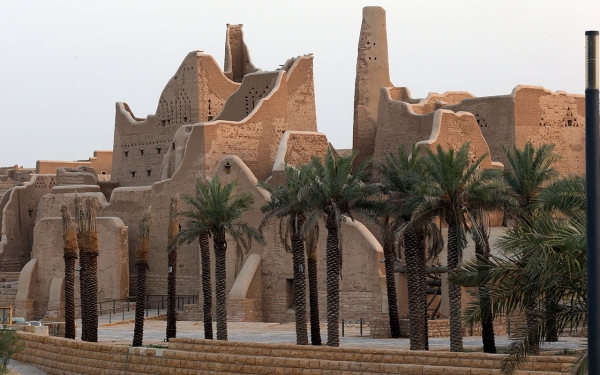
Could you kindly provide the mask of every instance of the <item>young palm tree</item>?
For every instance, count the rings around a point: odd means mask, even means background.
[[[306,279],[305,274],[306,262],[304,240],[302,234],[302,227],[306,220],[307,204],[304,194],[310,184],[310,172],[308,166],[298,166],[297,168],[287,165],[285,171],[287,184],[274,187],[266,183],[259,183],[259,186],[268,191],[271,197],[270,201],[260,208],[265,215],[258,229],[262,232],[266,225],[275,219],[279,219],[279,235],[285,250],[293,254],[293,269],[294,303],[296,322],[296,339],[298,345],[308,345],[308,339],[306,320]]]
[[[505,168],[503,176],[505,181],[509,188],[511,193],[517,201],[518,209],[514,212],[509,212],[510,216],[518,220],[523,219],[528,215],[532,213],[535,207],[534,202],[544,187],[553,181],[558,177],[558,172],[554,167],[555,162],[559,160],[561,156],[554,152],[555,144],[544,144],[535,149],[532,143],[527,142],[522,150],[515,147],[513,150],[504,149],[511,168]]]
[[[439,144],[436,152],[426,149],[429,157],[424,160],[424,168],[425,172],[431,180],[428,186],[424,187],[424,201],[415,211],[413,220],[417,222],[429,221],[434,217],[442,217],[448,225],[447,256],[448,273],[450,277],[459,264],[462,257],[462,251],[466,245],[466,237],[465,233],[468,223],[472,222],[475,208],[492,209],[492,200],[495,188],[492,182],[496,173],[490,170],[480,171],[479,167],[482,161],[486,158],[487,154],[483,155],[471,163],[469,156],[470,143],[466,142],[457,150],[450,149],[445,152]],[[463,349],[462,341],[461,294],[460,286],[451,282],[448,287],[449,291],[450,313],[450,351],[459,351]]]
[[[181,213],[181,215],[190,219],[186,227],[179,232],[177,238],[177,244],[185,243],[189,244],[198,238],[201,258],[201,276],[202,282],[203,306],[204,338],[212,340],[214,337],[213,333],[212,302],[212,291],[211,268],[209,239],[210,233],[208,227],[209,219],[204,209],[208,206],[204,200],[206,197],[200,194],[196,194],[196,196],[184,196],[184,201],[191,205],[195,210]]]
[[[305,228],[312,228],[319,218],[324,218],[327,231],[326,262],[327,276],[327,294],[328,346],[339,346],[339,282],[342,259],[342,245],[340,229],[341,223],[347,217],[354,221],[354,214],[362,212],[370,215],[375,211],[377,204],[367,199],[378,191],[377,187],[366,182],[369,176],[366,171],[368,160],[352,171],[352,165],[357,153],[337,159],[333,156],[332,149],[328,149],[323,163],[318,157],[313,157],[309,165],[313,170],[313,180],[306,195],[311,212],[305,224]]]
[[[177,293],[176,282],[177,256],[177,237],[180,228],[178,214],[179,216],[179,198],[177,194],[176,196],[171,198],[170,207],[168,233],[168,244],[167,248],[168,256],[168,300],[167,321],[166,334],[167,342],[171,338],[175,338],[177,333],[176,322]]]
[[[77,257],[77,252],[78,248],[76,231],[69,211],[67,205],[61,205],[61,212],[63,227],[65,271],[64,291],[65,295],[65,338],[75,339],[76,334],[75,319],[75,294],[74,290],[75,272],[75,264]]]
[[[504,179],[518,203],[518,210],[511,215],[517,220],[527,220],[534,210],[534,201],[544,187],[557,178],[558,172],[553,166],[556,161],[560,159],[560,156],[554,152],[555,145],[551,144],[544,144],[536,149],[531,142],[527,142],[522,150],[515,147],[512,151],[507,149],[504,150],[508,159],[511,168],[505,168],[504,173]],[[536,326],[536,317],[535,306],[530,306],[526,308],[527,325],[532,328]]]
[[[97,295],[98,293],[97,268],[98,246],[98,239],[96,231],[96,216],[98,207],[98,203],[95,198],[88,198],[82,201],[77,195],[76,199],[77,219],[78,226],[77,239],[80,255],[80,284],[81,304],[82,326],[82,341],[97,342],[98,332]]]
[[[252,238],[263,245],[264,243],[262,236],[246,222],[240,219],[243,213],[251,209],[254,202],[252,195],[248,192],[232,197],[237,182],[232,182],[223,186],[217,177],[213,177],[208,183],[198,179],[196,186],[196,196],[184,196],[184,200],[192,206],[192,211],[182,212],[182,216],[189,218],[188,227],[180,232],[180,241],[188,241],[206,234],[212,236],[215,254],[215,283],[217,326],[217,340],[227,340],[226,272],[226,251],[227,247],[226,234],[230,235],[239,246],[249,250]]]
[[[150,241],[149,237],[152,218],[151,206],[144,211],[139,227],[139,232],[136,253],[137,283],[135,319],[133,341],[132,346],[142,346],[143,338],[144,316],[146,292],[146,272],[148,268],[148,258],[150,247]]]
[[[389,220],[388,238],[384,238],[384,254],[386,261],[386,282],[388,273],[393,276],[393,261],[392,254],[385,255],[387,249],[393,246],[393,235],[398,232],[402,235],[398,245],[403,247],[406,263],[409,311],[409,334],[411,350],[428,350],[427,288],[426,281],[425,252],[425,234],[430,233],[432,241],[429,241],[433,251],[439,253],[442,246],[442,242],[439,230],[431,221],[424,221],[420,227],[411,222],[412,213],[422,198],[419,193],[420,187],[427,182],[423,175],[423,158],[419,156],[419,149],[414,144],[411,153],[403,146],[399,147],[397,153],[390,153],[386,158],[386,162],[379,167],[383,190],[385,194],[383,213],[394,220]],[[395,291],[390,297],[390,285],[394,278],[388,281],[388,300],[395,299]]]
[[[460,267],[453,275],[453,281],[465,286],[488,285],[490,302],[486,307],[489,311],[484,311],[484,305],[475,299],[466,312],[468,322],[478,322],[488,314],[509,314],[523,310],[530,306],[536,306],[536,323],[518,331],[509,350],[509,355],[503,364],[503,371],[508,374],[513,373],[526,356],[538,353],[540,343],[549,341],[549,334],[554,331],[561,332],[566,328],[577,330],[585,327],[587,319],[586,256],[585,183],[581,177],[569,177],[558,181],[542,191],[534,203],[539,209],[531,214],[527,220],[517,221],[499,241],[501,255],[488,258],[479,258]],[[578,374],[584,374],[585,360],[578,362]],[[543,303],[549,298],[557,303],[553,306]]]

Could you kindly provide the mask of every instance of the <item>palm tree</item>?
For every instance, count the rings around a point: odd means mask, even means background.
[[[516,147],[512,150],[504,149],[511,168],[505,168],[504,173],[504,179],[518,203],[518,210],[511,215],[517,220],[527,220],[529,216],[533,213],[534,207],[533,202],[545,186],[557,178],[559,172],[552,166],[561,157],[553,151],[555,147],[553,144],[542,144],[536,149],[532,143],[527,142],[522,151]],[[527,325],[533,329],[536,325],[536,314],[534,305],[526,308]],[[553,338],[558,335],[552,334]]]
[[[149,237],[152,218],[151,206],[144,211],[139,227],[139,232],[136,253],[137,283],[135,318],[133,341],[132,346],[142,346],[143,336],[144,316],[146,292],[146,272],[148,268],[148,258],[150,247],[150,241]]]
[[[171,338],[175,338],[177,333],[176,322],[177,293],[176,282],[177,256],[177,238],[180,228],[178,214],[179,216],[179,198],[177,194],[176,196],[171,198],[170,207],[168,233],[168,244],[167,248],[168,256],[168,302],[167,319],[166,336],[167,342]]]
[[[75,262],[77,258],[77,252],[78,248],[76,231],[72,221],[71,215],[66,205],[61,205],[61,212],[63,227],[65,271],[64,291],[65,295],[65,338],[75,339],[76,334],[75,319],[74,284]]]
[[[552,332],[562,332],[566,327],[577,331],[584,328],[587,322],[586,249],[585,185],[583,177],[571,176],[557,181],[542,191],[532,203],[537,209],[525,220],[519,220],[505,234],[498,243],[501,251],[500,255],[477,259],[461,266],[453,275],[452,281],[467,286],[488,285],[491,303],[486,306],[493,314],[511,314],[535,305],[535,325],[528,325],[518,330],[503,366],[504,373],[513,373],[526,356],[538,352],[540,343],[548,342]],[[475,299],[466,312],[467,322],[481,321],[490,311],[484,311],[484,306]],[[585,354],[578,363],[578,374],[584,374],[585,364]],[[552,307],[544,302],[549,299],[557,302]]]
[[[88,198],[83,200],[76,196],[76,215],[78,227],[77,238],[78,245],[80,252],[80,284],[81,304],[82,326],[82,341],[97,342],[98,332],[97,295],[98,293],[97,270],[98,244],[98,239],[96,231],[96,216],[98,207],[98,203],[95,198]]]
[[[536,149],[531,142],[527,142],[522,151],[515,146],[513,150],[504,149],[511,168],[505,168],[503,174],[504,180],[508,186],[511,193],[517,201],[518,207],[516,212],[509,212],[510,216],[518,220],[523,219],[528,215],[532,213],[535,207],[533,203],[544,187],[553,181],[558,177],[558,171],[553,167],[554,163],[560,159],[560,155],[554,153],[555,144],[542,144]]]
[[[201,258],[201,271],[203,299],[203,309],[204,337],[211,340],[214,338],[212,320],[212,291],[211,268],[209,238],[210,233],[208,227],[209,218],[204,210],[207,206],[203,196],[197,193],[195,196],[183,196],[186,202],[194,207],[194,211],[187,211],[180,214],[190,219],[188,222],[187,227],[179,232],[177,238],[177,244],[185,243],[189,244],[198,238]]]
[[[300,192],[308,183],[306,167],[301,166],[297,169],[287,164],[285,170],[286,185],[274,186],[260,181],[257,185],[269,192],[271,199],[259,209],[265,214],[260,224],[259,229],[261,235],[268,223],[279,218],[279,236],[286,251],[292,253],[292,272],[294,276],[294,310],[296,318],[296,345],[308,345],[308,333],[306,327],[306,280],[305,275],[306,259],[302,234],[302,226],[306,220],[306,203],[302,200]]]
[[[223,186],[217,176],[207,182],[198,179],[196,186],[196,196],[184,196],[184,200],[192,206],[192,210],[181,213],[189,219],[188,227],[181,232],[180,241],[188,241],[206,234],[212,236],[215,254],[215,283],[217,326],[217,340],[227,340],[226,274],[226,252],[227,248],[226,233],[232,237],[238,246],[248,250],[253,239],[264,245],[263,237],[246,222],[240,219],[243,213],[251,209],[254,202],[252,195],[248,192],[243,193],[233,198],[233,192],[236,186],[235,181]],[[203,270],[203,283],[204,281],[204,268]]]
[[[486,157],[486,153],[471,163],[469,156],[470,143],[466,142],[457,150],[450,149],[445,152],[439,144],[436,152],[426,148],[429,157],[424,160],[424,170],[430,179],[430,183],[423,188],[424,201],[415,211],[413,218],[415,222],[429,221],[436,216],[444,219],[448,226],[447,255],[448,273],[450,277],[461,262],[462,252],[466,245],[466,237],[465,233],[468,224],[472,222],[475,208],[493,209],[492,200],[495,188],[492,182],[496,173],[490,170],[480,171],[479,166]],[[463,347],[462,343],[461,294],[460,285],[451,283],[448,287],[450,308],[450,351],[462,351]]]
[[[378,191],[377,187],[366,182],[369,177],[366,170],[368,160],[352,171],[352,163],[356,157],[356,153],[337,159],[333,156],[332,149],[328,149],[324,161],[314,156],[309,165],[313,170],[313,180],[306,195],[311,212],[305,224],[305,228],[312,228],[319,218],[324,218],[327,231],[326,262],[327,276],[327,318],[328,346],[339,346],[339,279],[341,275],[342,247],[340,228],[342,222],[347,217],[354,221],[354,215],[358,213],[370,214],[375,211],[377,204],[367,199]]]
[[[416,146],[414,144],[410,155],[405,146],[399,146],[397,153],[390,153],[386,158],[386,162],[379,167],[382,184],[382,190],[384,194],[382,210],[379,214],[383,215],[384,243],[384,253],[388,299],[388,303],[390,307],[390,325],[392,329],[392,337],[399,337],[399,326],[395,332],[394,326],[399,325],[396,298],[394,271],[395,251],[392,251],[394,247],[394,239],[397,232],[402,232],[400,244],[404,247],[404,252],[406,263],[409,311],[409,334],[411,350],[428,350],[427,307],[425,256],[423,231],[409,224],[414,209],[419,197],[417,192],[423,181],[422,175],[423,163]]]
[[[298,345],[308,345],[308,339],[306,320],[306,279],[305,275],[306,261],[304,241],[302,234],[302,227],[306,220],[307,204],[304,194],[311,182],[309,167],[300,165],[296,168],[286,165],[285,171],[286,179],[286,184],[275,187],[267,183],[258,183],[261,187],[269,192],[271,199],[260,208],[265,215],[258,229],[262,232],[266,225],[275,219],[279,219],[279,235],[285,250],[293,254],[293,269],[294,303],[296,322],[296,339]]]

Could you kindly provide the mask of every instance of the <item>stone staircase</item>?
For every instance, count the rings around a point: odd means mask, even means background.
[[[18,288],[18,283],[20,272],[0,272],[0,307],[4,307],[15,306],[15,301]]]

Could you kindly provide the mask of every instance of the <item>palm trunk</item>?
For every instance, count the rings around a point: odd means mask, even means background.
[[[322,343],[320,332],[320,323],[318,299],[318,290],[317,281],[318,275],[317,268],[316,249],[311,249],[308,259],[308,269],[309,291],[310,319],[311,340],[311,344],[315,346],[320,346]]]
[[[463,338],[462,321],[461,286],[449,282],[448,290],[449,288],[450,326],[450,350],[453,352],[458,352],[463,350]],[[448,277],[450,278],[459,264],[458,249],[459,244],[458,231],[461,230],[453,212],[445,218],[448,224],[447,264],[448,262]]]
[[[82,245],[82,241],[77,241],[79,242],[80,282],[80,307],[81,325],[82,323],[81,332],[81,341],[87,341],[87,337],[89,328],[89,318],[88,305],[87,301],[89,294],[87,290],[87,277],[86,273],[88,268],[88,255],[85,251]],[[78,232],[78,239],[82,238],[81,234]]]
[[[393,244],[394,238],[393,233],[386,233],[385,235],[383,248],[385,265],[387,297],[388,297],[388,311],[391,333],[392,338],[400,338],[400,330],[399,315],[397,301],[397,293],[396,288],[394,267],[395,255],[393,249]],[[386,218],[386,226],[389,225],[389,218]]]
[[[296,339],[298,345],[308,345],[308,338],[306,322],[306,291],[305,270],[305,253],[304,244],[299,231],[300,223],[296,223],[295,230],[291,237],[293,257],[293,270],[294,302],[296,325]]]
[[[339,347],[339,288],[340,266],[340,258],[338,228],[334,215],[328,215],[326,224],[326,228],[328,232],[327,236],[326,255],[327,285],[327,318],[328,346]]]
[[[535,304],[529,304],[526,308],[526,319],[527,331],[530,332],[537,330],[538,321],[537,320],[537,309]],[[539,345],[536,341],[532,346],[530,350],[531,355],[539,355],[540,351],[539,349]]]
[[[216,285],[215,289],[216,295],[217,335],[217,340],[227,341],[227,307],[226,284],[226,253],[227,245],[224,232],[220,233],[217,233],[214,240],[216,266],[215,267],[215,278]]]
[[[427,312],[426,275],[424,256],[423,241],[419,241],[419,239],[413,228],[409,226],[406,230],[404,235],[405,255],[407,274],[407,281],[409,312],[409,326],[410,350],[428,350]]]
[[[86,290],[89,296],[86,302],[88,306],[87,308],[89,316],[89,327],[86,341],[93,342],[98,342],[98,322],[97,299],[98,292],[97,271],[97,261],[98,253],[89,253],[88,266],[89,271],[86,278],[88,283]]]
[[[177,247],[175,246],[168,255],[168,299],[167,320],[166,335],[167,341],[172,338],[176,338],[177,333],[176,320],[177,295],[176,288],[177,253]]]
[[[74,300],[75,296],[74,287],[75,275],[74,275],[77,256],[76,252],[74,253],[64,253],[65,267],[65,282],[64,286],[65,298],[65,338],[75,339],[76,335],[75,320],[75,304]]]
[[[143,340],[144,319],[146,291],[146,272],[149,264],[143,260],[139,260],[136,262],[137,272],[137,284],[136,301],[135,320],[133,340],[132,346],[142,346]]]
[[[82,341],[97,342],[98,330],[97,293],[98,295],[97,270],[98,242],[96,233],[92,231],[86,231],[78,234],[78,242],[81,250],[80,257],[80,281],[81,303],[82,331]]]
[[[555,311],[558,304],[548,297],[546,297],[545,302],[546,306],[545,307],[545,312],[548,317],[546,319],[547,331],[546,342],[557,342],[559,334],[556,320],[554,317]]]
[[[481,324],[482,328],[482,335],[483,351],[486,353],[496,353],[494,326],[493,322],[494,318],[491,308],[491,301],[488,288],[486,285],[479,287],[480,309],[483,311],[489,311],[489,314],[483,317]],[[486,259],[488,258],[489,252],[482,244],[476,243],[475,250],[477,256]]]
[[[202,280],[203,304],[204,337],[206,339],[213,340],[212,310],[212,301],[211,268],[208,233],[204,233],[199,236],[200,254],[201,254]]]

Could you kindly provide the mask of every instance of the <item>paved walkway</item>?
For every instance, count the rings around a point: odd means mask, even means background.
[[[33,366],[21,363],[15,360],[11,360],[8,366],[11,371],[8,375],[47,375],[47,373]]]

